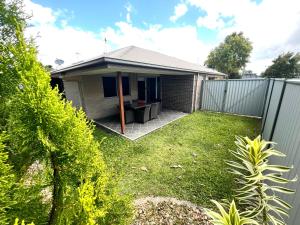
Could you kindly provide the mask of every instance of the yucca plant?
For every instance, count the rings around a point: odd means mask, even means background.
[[[285,155],[273,148],[275,143],[262,140],[260,136],[252,140],[247,137],[237,137],[236,144],[238,148],[236,151],[230,151],[236,159],[235,161],[227,161],[227,163],[230,167],[230,172],[236,175],[236,180],[239,186],[235,196],[240,206],[244,208],[244,212],[241,215],[257,220],[261,224],[265,225],[269,224],[280,225],[285,225],[283,216],[288,216],[288,210],[292,207],[277,196],[277,192],[288,194],[293,194],[295,191],[281,186],[281,185],[292,181],[296,181],[297,177],[291,180],[285,179],[282,174],[290,171],[291,167],[289,167],[278,165],[269,165],[269,158],[272,156],[284,157]]]
[[[220,212],[221,213],[217,213],[215,212],[210,210],[206,210],[206,212],[211,218],[212,219],[211,222],[216,225],[244,225],[248,224],[255,225],[259,225],[255,220],[251,219],[241,216],[238,210],[234,201],[234,199],[230,204],[228,212],[226,210],[221,204],[216,201],[212,200],[212,202],[216,205]]]

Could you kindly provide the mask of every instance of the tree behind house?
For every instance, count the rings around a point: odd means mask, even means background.
[[[273,60],[273,64],[268,67],[262,75],[263,77],[272,78],[287,78],[287,79],[300,77],[300,53],[295,53],[290,52],[283,54],[279,55],[276,59]]]
[[[131,214],[131,209],[128,198],[119,195],[112,177],[108,172],[99,148],[99,143],[93,138],[93,125],[87,119],[83,111],[74,109],[70,102],[62,101],[57,89],[52,90],[50,86],[50,75],[37,59],[37,53],[34,44],[26,40],[23,35],[25,24],[13,13],[5,12],[20,6],[20,1],[11,1],[7,2],[1,0],[1,30],[5,27],[14,27],[7,33],[15,37],[12,41],[2,36],[1,47],[1,62],[0,66],[1,76],[0,102],[2,112],[5,116],[1,129],[6,131],[8,135],[7,146],[10,152],[10,161],[14,163],[14,169],[20,184],[27,183],[24,179],[30,165],[37,161],[44,166],[44,171],[51,171],[48,175],[50,180],[41,186],[38,195],[48,188],[52,197],[51,201],[40,202],[50,207],[50,211],[43,211],[39,216],[33,213],[42,209],[37,205],[33,205],[29,200],[32,196],[16,195],[16,201],[22,203],[7,209],[7,213],[11,218],[16,217],[40,224],[126,224]],[[21,185],[26,191],[38,187],[34,180],[30,185]],[[10,224],[14,223],[11,219]]]
[[[233,33],[227,36],[224,41],[217,47],[210,52],[206,61],[205,60],[205,65],[209,67],[217,70],[224,73],[228,74],[230,79],[236,78],[240,78],[239,73],[241,69],[245,67],[245,66],[248,61],[250,54],[252,50],[252,45],[248,38],[244,37],[243,33]]]

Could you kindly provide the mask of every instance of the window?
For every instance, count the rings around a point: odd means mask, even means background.
[[[103,82],[104,97],[113,97],[117,96],[117,78],[115,77],[104,77],[102,78]],[[122,77],[123,94],[124,96],[129,95],[130,95],[130,86],[129,77]]]
[[[124,96],[129,95],[130,95],[130,88],[129,81],[129,77],[122,77],[122,81],[123,93]]]
[[[102,79],[103,83],[104,97],[112,97],[117,96],[117,85],[116,78],[114,77],[103,77]]]
[[[208,80],[215,80],[215,77],[208,77]]]

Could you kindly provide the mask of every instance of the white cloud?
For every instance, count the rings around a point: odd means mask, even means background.
[[[235,31],[243,31],[245,35],[252,41],[254,49],[247,68],[259,73],[265,69],[277,55],[285,51],[300,51],[300,2],[297,0],[266,0],[258,4],[250,0],[187,0],[191,6],[197,7],[208,14],[198,18],[197,23],[199,27],[205,27],[216,30],[218,34],[217,40],[213,46],[202,43],[203,37],[199,37],[198,26],[187,25],[178,27],[165,27],[162,25],[151,25],[148,20],[143,29],[132,25],[130,16],[133,10],[132,6],[126,5],[128,9],[126,9],[129,14],[125,21],[116,22],[115,26],[111,26],[104,28],[98,33],[68,25],[69,17],[73,17],[72,13],[65,10],[54,11],[54,10],[26,0],[25,3],[27,11],[33,14],[31,22],[34,26],[31,27],[26,31],[27,35],[32,35],[36,38],[36,42],[38,46],[40,60],[45,64],[54,64],[55,58],[60,58],[65,61],[65,65],[83,59],[99,55],[106,51],[130,45],[134,45],[158,51],[190,61],[202,64],[210,50],[221,41],[223,41],[225,36]],[[103,38],[107,37],[108,43],[106,46]]]
[[[64,65],[76,62],[77,61],[102,54],[105,48],[104,38],[93,32],[87,31],[68,25],[68,20],[64,14],[64,10],[55,11],[51,9],[32,2],[29,0],[24,1],[25,6],[25,10],[33,15],[29,23],[33,25],[26,29],[25,35],[34,37],[38,48],[39,54],[38,56],[42,63],[53,65],[56,58],[64,60]],[[107,50],[110,50],[109,45]]]
[[[136,27],[131,24],[124,22],[116,22],[117,29],[109,28],[103,31],[102,36],[106,36],[111,44],[118,47],[124,47],[130,45],[134,45],[142,47],[163,53],[183,59],[193,62],[199,63],[204,61],[207,54],[211,46],[204,45],[203,42],[198,39],[197,32],[197,28],[193,26],[186,26],[174,28],[165,28],[160,25],[154,25],[150,26],[146,29],[141,29]]]
[[[172,22],[176,22],[177,18],[178,19],[187,13],[188,9],[186,4],[182,3],[180,3],[176,5],[174,9],[174,15],[171,16],[170,19]]]
[[[186,26],[175,28],[165,28],[160,25],[152,25],[146,24],[144,29],[136,27],[129,22],[122,21],[115,24],[115,27],[109,27],[105,28],[99,33],[89,31],[70,26],[67,19],[60,19],[61,14],[53,10],[31,2],[27,0],[26,5],[27,10],[33,12],[32,22],[36,26],[30,27],[26,30],[27,35],[37,36],[36,41],[39,52],[39,59],[45,64],[54,64],[55,59],[59,58],[65,61],[64,65],[101,54],[106,51],[130,45],[134,45],[157,51],[190,61],[199,63],[204,61],[207,54],[210,48],[202,43],[198,38],[197,33],[197,28],[193,26]],[[106,38],[108,43],[105,47],[104,38]]]
[[[285,51],[300,51],[300,41],[298,36],[296,35],[300,33],[300,4],[299,0],[264,0],[258,4],[254,1],[248,0],[188,0],[189,4],[198,8],[206,12],[206,16],[200,16],[197,21],[197,26],[204,27],[211,29],[217,29],[219,36],[219,40],[223,40],[225,36],[235,31],[241,31],[253,42],[253,51],[248,68],[260,73],[266,68],[277,55]]]
[[[133,22],[131,20],[131,15],[133,7],[132,6],[130,3],[127,3],[125,6],[126,12],[127,10],[126,17],[126,21],[129,23]]]

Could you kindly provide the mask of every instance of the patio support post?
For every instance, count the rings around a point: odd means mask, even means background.
[[[124,134],[125,128],[125,122],[124,105],[123,91],[122,82],[122,76],[121,72],[117,72],[118,88],[119,103],[120,115],[120,121],[121,129],[121,133]]]

